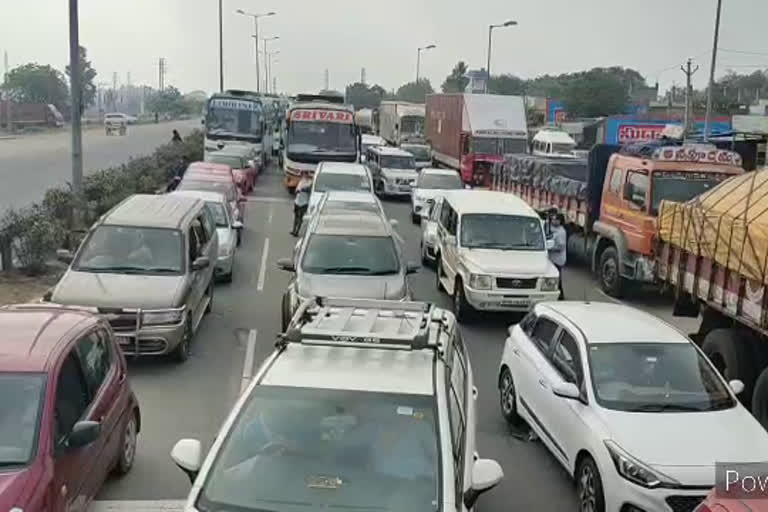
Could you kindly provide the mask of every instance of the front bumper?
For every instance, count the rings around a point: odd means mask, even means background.
[[[385,194],[389,195],[402,196],[410,196],[412,192],[412,185],[408,184],[398,184],[392,181],[386,180],[382,180],[382,190]]]
[[[144,355],[164,355],[170,353],[176,348],[183,338],[185,330],[186,318],[181,323],[172,325],[142,326],[135,330],[115,330],[115,337],[118,344],[125,355],[131,355],[135,356]]]
[[[700,502],[704,500],[708,490],[656,489],[648,489],[632,483],[620,476],[612,466],[602,473],[606,512],[624,512],[628,510],[648,512],[692,512]]]
[[[233,269],[234,261],[234,255],[235,251],[233,250],[228,256],[218,257],[214,272],[215,272],[215,277],[219,277],[231,274]]]
[[[477,310],[488,311],[503,311],[526,312],[531,310],[534,305],[540,302],[557,300],[559,296],[559,291],[522,290],[499,290],[495,289],[485,290],[473,289],[465,286],[465,296],[470,305]]]

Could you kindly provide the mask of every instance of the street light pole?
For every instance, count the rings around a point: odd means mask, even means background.
[[[269,91],[269,72],[268,65],[269,67],[268,56],[268,42],[274,41],[280,39],[279,36],[273,36],[275,37],[265,38],[262,39],[264,48],[265,70],[265,89],[268,94]]]
[[[224,82],[223,59],[223,0],[219,0],[218,8],[219,24],[219,58],[220,92],[223,92],[224,88]]]
[[[710,135],[711,123],[712,98],[715,81],[715,74],[716,60],[718,45],[720,23],[722,0],[717,0],[717,5],[715,25],[713,47],[711,59],[710,73],[706,107],[704,133],[704,140],[707,141]]]
[[[82,137],[81,126],[82,104],[82,91],[81,76],[82,72],[80,64],[79,37],[78,0],[69,0],[70,78],[72,113],[71,114],[71,138],[72,178],[72,191],[76,199],[73,214],[73,227],[78,229],[82,218],[80,213],[83,166],[82,157]]]
[[[418,83],[420,78],[420,55],[422,51],[436,48],[436,45],[432,44],[424,47],[419,47],[417,50],[417,55],[416,78],[416,83]]]
[[[258,22],[258,18],[266,16],[274,16],[276,13],[272,11],[262,14],[249,13],[239,8],[236,13],[241,15],[253,17],[254,23],[254,31],[255,51],[256,73],[256,83],[257,92],[260,92],[261,88],[259,54],[259,49]]]
[[[488,94],[489,90],[490,80],[491,76],[490,71],[491,62],[492,40],[492,29],[497,28],[512,26],[518,25],[516,21],[508,21],[501,24],[495,24],[489,25],[488,38],[487,61],[486,71],[487,73],[487,78],[485,86],[485,93]]]

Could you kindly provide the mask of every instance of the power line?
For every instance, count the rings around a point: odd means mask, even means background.
[[[742,54],[746,55],[763,56],[768,56],[768,52],[758,52],[742,50],[738,50],[722,48],[719,48],[720,51],[722,51],[730,53]]]

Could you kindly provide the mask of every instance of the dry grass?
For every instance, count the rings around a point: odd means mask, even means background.
[[[27,302],[37,300],[52,286],[57,282],[62,272],[57,270],[38,276],[30,276],[16,272],[0,272],[0,305]]]

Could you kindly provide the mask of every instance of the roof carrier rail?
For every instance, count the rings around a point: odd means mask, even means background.
[[[426,302],[313,297],[306,300],[300,305],[278,344],[297,343],[316,345],[339,345],[362,348],[394,349],[401,350],[418,350],[430,347],[429,328],[435,308]]]

